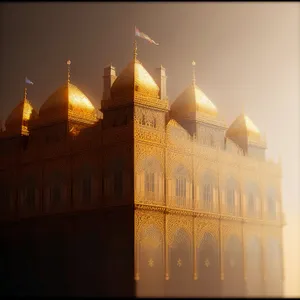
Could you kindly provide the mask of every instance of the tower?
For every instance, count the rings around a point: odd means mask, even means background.
[[[225,123],[219,118],[217,109],[216,107],[196,84],[195,68],[196,64],[193,60],[192,65],[193,69],[192,84],[185,89],[177,98],[173,103],[171,107],[171,116],[188,131],[191,136],[196,136],[198,140],[210,146],[224,148],[224,142],[223,140],[226,127]]]

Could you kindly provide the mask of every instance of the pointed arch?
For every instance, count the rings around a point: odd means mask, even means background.
[[[173,243],[171,244],[170,267],[170,283],[168,291],[166,296],[188,296],[191,289],[191,282],[193,282],[193,264],[192,245],[192,241],[187,231],[183,228],[178,228],[174,233]]]
[[[152,224],[148,224],[148,225],[141,229],[139,236],[139,241],[138,245],[139,249],[139,279],[137,282],[137,294],[142,297],[163,296],[164,290],[164,281],[163,244],[163,235],[160,229],[156,225]]]
[[[218,244],[214,236],[210,232],[205,232],[202,239],[199,244],[199,248],[197,248],[197,275],[198,279],[197,284],[197,295],[204,297],[216,297],[220,295],[220,270],[219,257]]]
[[[241,241],[235,234],[231,234],[228,238],[225,244],[224,263],[224,277],[225,275],[224,284],[224,296],[238,296],[240,297],[244,295],[244,290],[243,257],[243,249]]]
[[[282,256],[281,243],[277,238],[273,237],[268,237],[266,240],[265,254],[266,272],[267,282],[266,287],[267,291],[267,295],[272,296],[277,296],[277,297],[282,295],[282,285],[281,281],[282,277]]]
[[[248,238],[246,242],[246,259],[247,281],[247,295],[252,296],[263,296],[263,288],[262,281],[263,283],[261,264],[262,264],[261,255],[261,242],[258,236],[253,235]]]
[[[201,175],[200,180],[200,187],[199,192],[200,206],[203,210],[208,211],[216,211],[217,207],[217,191],[218,193],[217,179],[216,175],[210,170],[207,170]]]

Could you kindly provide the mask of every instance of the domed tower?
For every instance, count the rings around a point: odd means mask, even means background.
[[[27,90],[25,87],[24,93],[24,97],[22,101],[15,107],[8,117],[5,123],[5,135],[29,135],[29,122],[30,122],[37,119],[38,118],[38,114],[37,113],[27,98]]]
[[[170,115],[188,131],[192,135],[196,135],[199,140],[203,143],[212,146],[217,146],[223,147],[223,140],[226,127],[225,123],[218,118],[218,112],[216,107],[213,103],[196,84],[195,69],[195,62],[193,62],[193,77],[192,84],[185,89],[171,105],[171,111]]]
[[[243,149],[244,153],[250,156],[253,156],[257,158],[264,159],[265,157],[265,153],[266,145],[265,140],[262,136],[259,130],[249,117],[243,113],[237,117],[235,121],[231,124],[226,133],[226,138],[230,139]]]
[[[39,111],[39,120],[38,125],[41,126],[60,123],[67,124],[67,131],[71,134],[78,134],[82,128],[88,127],[94,124],[98,121],[97,112],[91,101],[87,97],[79,88],[70,82],[70,61],[67,62],[68,68],[68,80],[64,85],[60,87],[44,102]]]
[[[135,42],[134,54],[134,58],[118,76],[116,76],[113,66],[110,70],[105,69],[104,84],[104,96],[101,105],[101,109],[104,115],[104,119],[103,124],[104,128],[120,126],[130,123],[133,119],[146,117],[145,122],[147,122],[147,115],[155,114],[154,110],[150,110],[154,108],[160,117],[163,112],[167,111],[168,103],[165,99],[161,99],[160,90],[157,84],[141,63],[137,58],[137,47]],[[138,114],[143,106],[144,114]]]

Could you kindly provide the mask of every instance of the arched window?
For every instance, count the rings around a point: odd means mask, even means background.
[[[138,201],[144,201],[150,203],[161,203],[163,200],[163,178],[161,165],[155,156],[150,156],[140,161],[137,166],[136,180],[136,184],[135,189],[136,195],[140,200]]]
[[[252,192],[251,191],[248,195],[248,209],[247,207],[248,216],[252,217],[255,216],[255,201],[254,196]]]
[[[145,191],[149,193],[150,191],[150,193],[154,193],[155,191],[155,176],[154,172],[149,171],[145,171]]]
[[[217,199],[216,195],[217,192],[216,188],[217,186],[217,182],[216,178],[214,174],[211,170],[207,170],[201,177],[199,187],[200,185],[200,205],[201,209],[203,209],[207,211],[213,211],[216,209],[217,205]]]
[[[276,219],[276,203],[274,198],[270,195],[269,195],[267,200],[268,204],[267,205],[269,218],[272,219]]]
[[[188,177],[189,179],[188,173],[184,166],[183,165],[179,165],[181,166],[177,167],[174,173],[175,181],[175,199],[176,205],[180,206],[184,206],[186,205],[186,201],[189,195],[188,184]]]
[[[225,198],[226,196],[226,211],[228,214],[235,215],[239,213],[238,193],[239,186],[237,181],[233,178],[229,178],[227,182],[226,191]]]
[[[204,184],[203,193],[204,209],[208,211],[212,211],[213,207],[213,188],[212,184],[208,183],[210,184]]]
[[[227,187],[226,202],[227,208],[227,212],[230,214],[234,214],[235,212],[235,193],[234,188],[230,187],[228,189]]]
[[[185,205],[186,195],[186,178],[181,176],[181,177],[176,178],[176,194],[177,204],[180,205]]]

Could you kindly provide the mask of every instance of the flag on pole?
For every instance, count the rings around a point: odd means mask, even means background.
[[[25,78],[25,83],[28,84],[33,85],[33,82],[31,81],[26,77]]]
[[[160,45],[157,43],[149,37],[149,36],[142,32],[136,27],[135,28],[135,36],[137,36],[146,40],[153,44],[158,45],[156,46]]]

